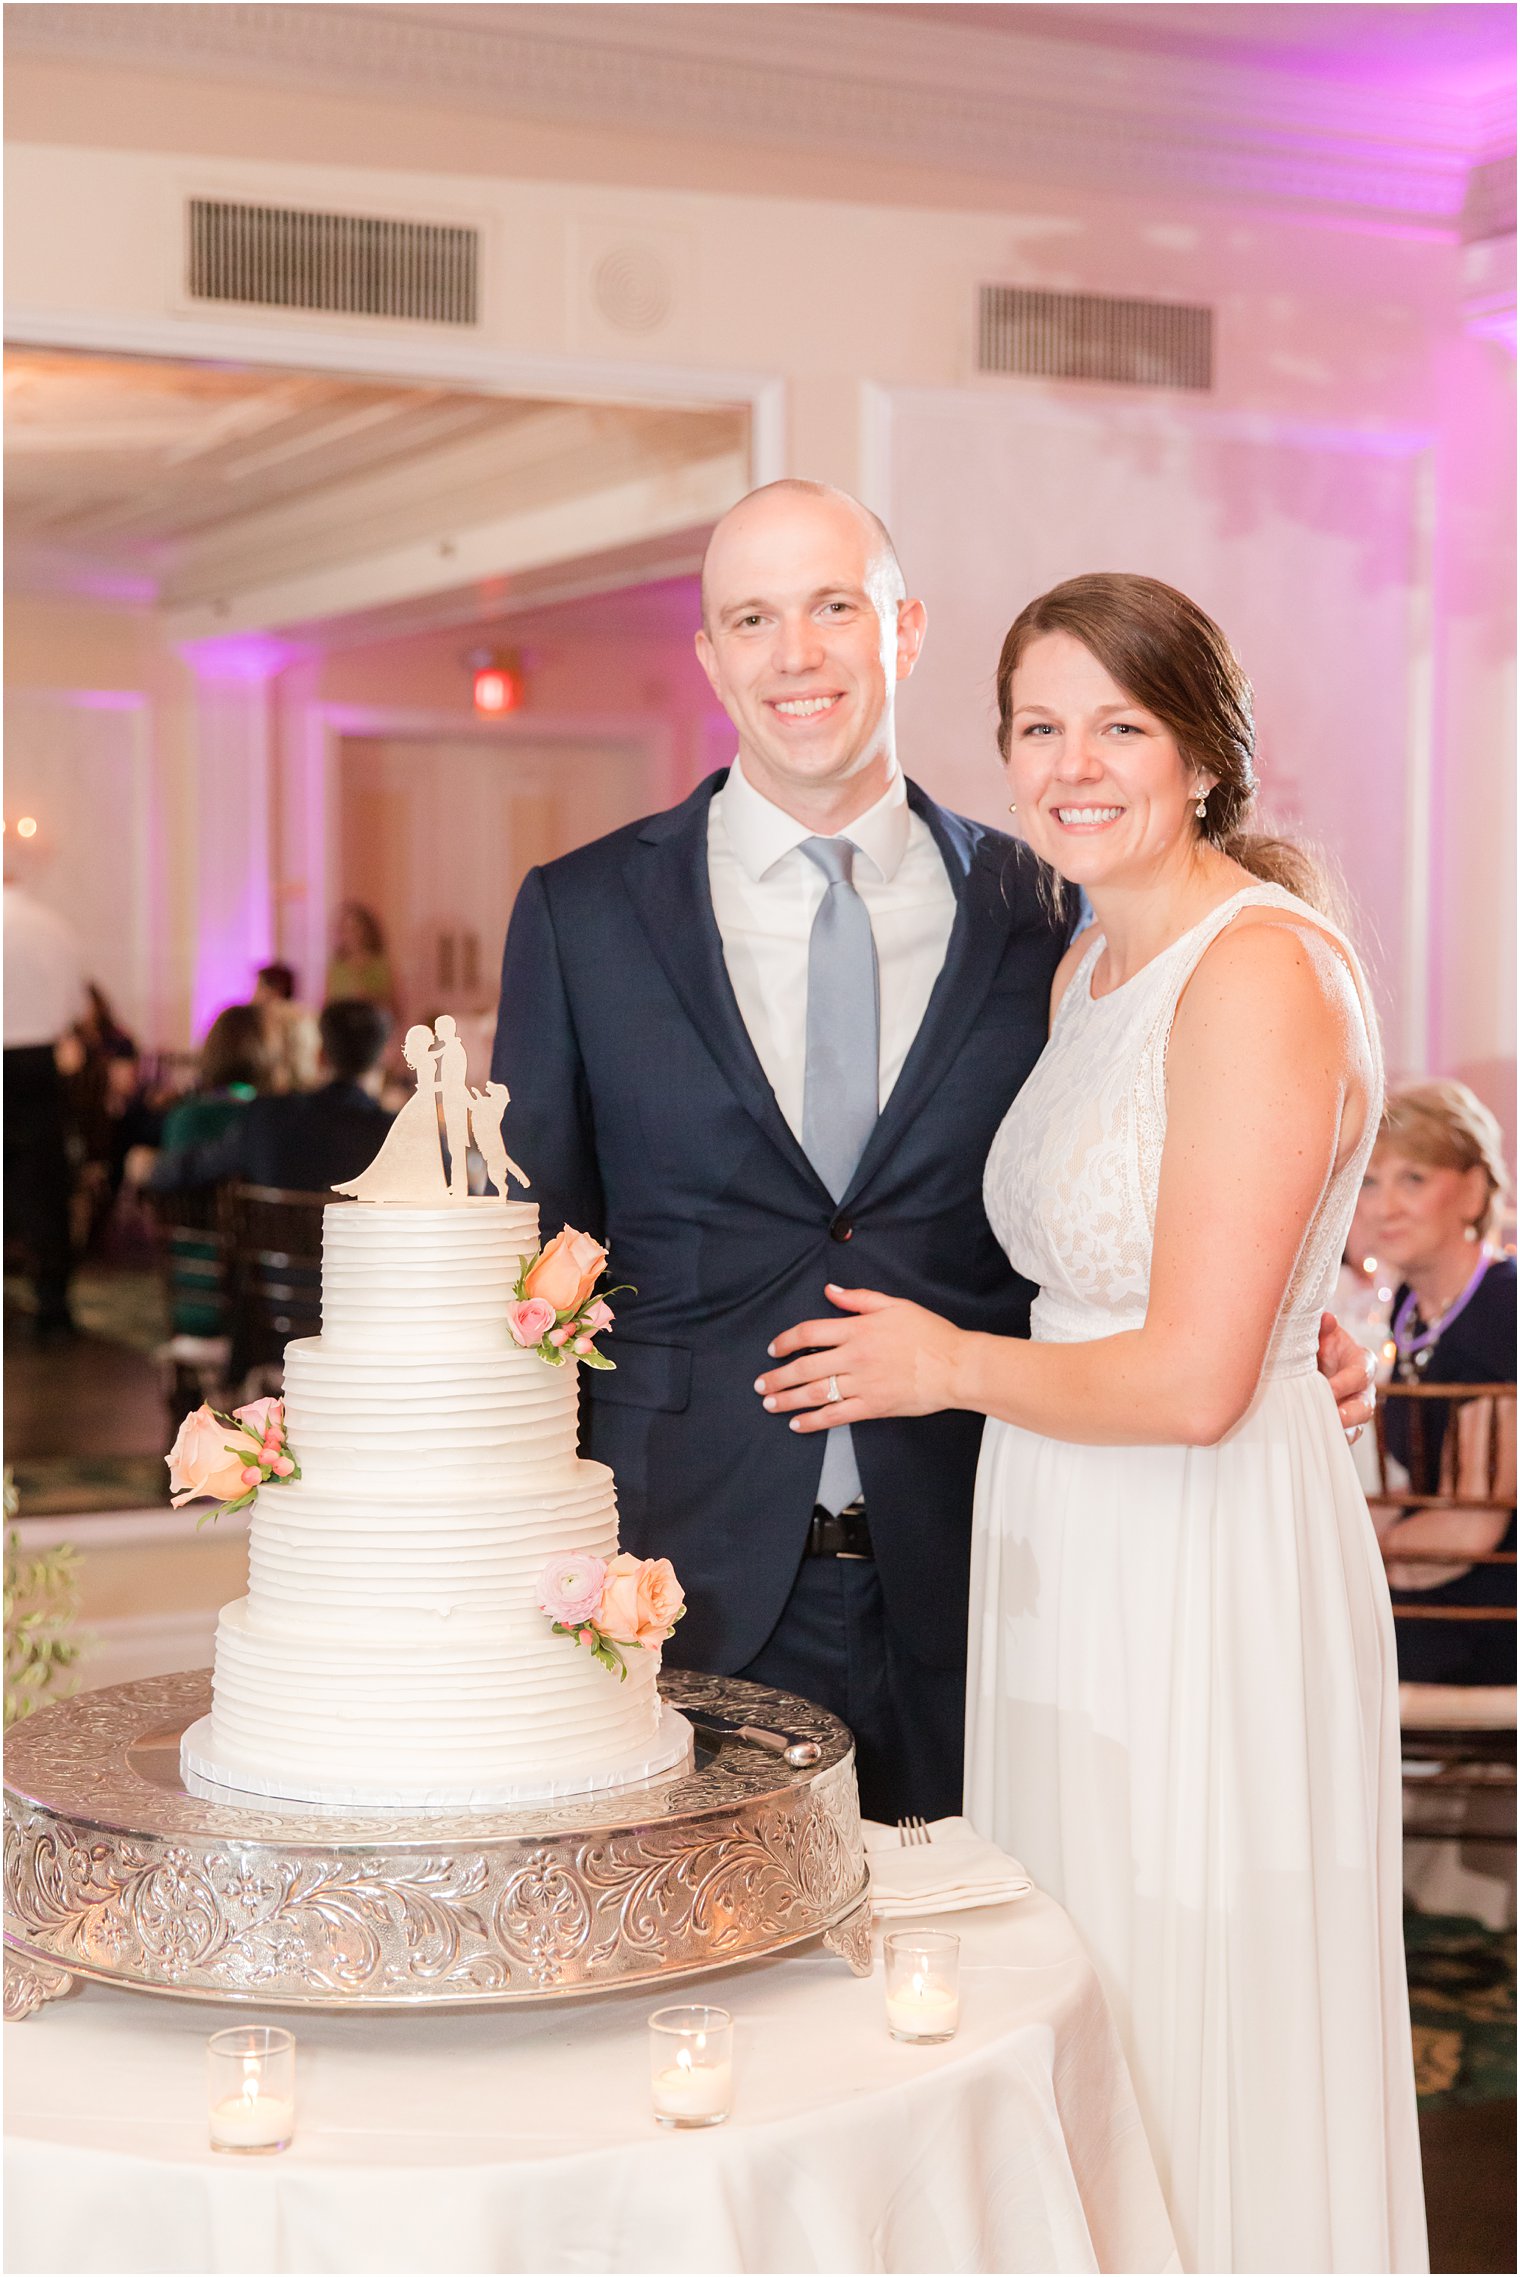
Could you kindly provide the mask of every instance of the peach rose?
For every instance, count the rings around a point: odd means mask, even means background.
[[[605,1266],[607,1252],[586,1234],[566,1227],[548,1244],[527,1275],[523,1284],[526,1297],[545,1299],[559,1315],[577,1313],[590,1295]]]
[[[170,1472],[171,1502],[176,1509],[193,1498],[208,1497],[220,1501],[232,1500],[244,1490],[243,1472],[251,1450],[246,1446],[235,1452],[227,1451],[240,1434],[215,1416],[207,1403],[186,1417],[166,1461]]]
[[[644,1560],[638,1583],[640,1622],[639,1643],[649,1646],[667,1640],[685,1609],[684,1593],[668,1559]]]
[[[617,1642],[649,1647],[662,1643],[670,1634],[685,1605],[683,1594],[668,1560],[642,1560],[621,1552],[609,1565],[595,1624]]]

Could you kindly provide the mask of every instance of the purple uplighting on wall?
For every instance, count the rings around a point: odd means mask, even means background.
[[[178,653],[199,679],[206,682],[254,684],[264,683],[309,652],[303,647],[269,634],[252,632],[207,638],[203,640],[179,644]]]

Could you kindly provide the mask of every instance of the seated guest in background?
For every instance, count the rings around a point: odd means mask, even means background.
[[[319,1017],[321,1060],[329,1079],[314,1091],[262,1096],[211,1142],[183,1150],[177,1164],[180,1185],[210,1186],[233,1180],[274,1188],[316,1193],[355,1178],[373,1162],[393,1118],[380,1103],[381,1063],[390,1031],[389,1017],[379,1006],[356,1000],[329,1002]]]
[[[270,1065],[268,1089],[274,1093],[309,1090],[318,1082],[319,1039],[316,1020],[308,1007],[296,999],[296,976],[288,964],[275,962],[258,969],[252,1000],[263,1018]]]
[[[193,1152],[217,1139],[242,1116],[268,1081],[268,1056],[263,1019],[254,1004],[228,1006],[215,1018],[202,1046],[197,1087],[169,1108],[163,1122],[160,1150],[143,1176],[145,1149],[137,1150],[138,1161],[128,1163],[128,1173],[154,1193],[171,1193],[202,1181],[185,1173]]]
[[[139,1092],[142,1059],[135,1039],[122,1025],[101,988],[91,980],[85,984],[85,1008],[73,1027],[67,1055],[61,1047],[58,1057],[64,1076],[72,1142],[78,1165],[75,1199],[77,1249],[87,1250],[105,1226],[121,1183],[124,1155],[122,1135],[126,1113]]]
[[[72,1248],[70,1220],[71,1175],[67,1152],[64,1085],[58,1057],[86,1003],[79,946],[65,922],[8,875],[3,888],[4,1000],[4,1105],[5,1233],[24,1247],[35,1298],[34,1332],[41,1341],[75,1334],[69,1301]]]
[[[358,902],[347,902],[339,910],[335,930],[334,953],[327,972],[326,1001],[361,999],[384,1008],[394,1021],[397,1011],[395,983],[380,924],[372,911]]]
[[[1394,1383],[1513,1384],[1516,1372],[1516,1265],[1495,1247],[1505,1177],[1499,1124],[1471,1091],[1458,1081],[1433,1081],[1396,1092],[1388,1101],[1379,1140],[1367,1169],[1358,1221],[1383,1264],[1399,1277],[1391,1323]],[[1515,1411],[1513,1401],[1464,1403],[1456,1413],[1443,1401],[1422,1402],[1415,1422],[1411,1402],[1394,1399],[1387,1410],[1385,1443],[1415,1492],[1485,1495],[1492,1470],[1509,1509],[1413,1510],[1379,1527],[1395,1606],[1485,1607],[1515,1604],[1515,1567],[1466,1564],[1464,1557],[1515,1550]],[[1503,1685],[1515,1681],[1515,1629],[1507,1621],[1404,1620],[1396,1623],[1400,1677],[1405,1681]],[[1401,1562],[1399,1552],[1451,1552],[1449,1564]]]

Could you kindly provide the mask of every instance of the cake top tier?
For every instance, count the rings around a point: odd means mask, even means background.
[[[485,1197],[435,1207],[330,1205],[323,1213],[323,1344],[399,1352],[507,1346],[511,1341],[507,1318],[521,1264],[539,1248],[537,1207]]]

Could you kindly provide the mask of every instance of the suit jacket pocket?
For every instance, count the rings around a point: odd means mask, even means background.
[[[615,1335],[608,1339],[608,1357],[616,1362],[613,1371],[583,1370],[582,1389],[598,1404],[619,1405],[673,1413],[684,1411],[689,1403],[693,1353],[686,1347],[630,1342]]]

